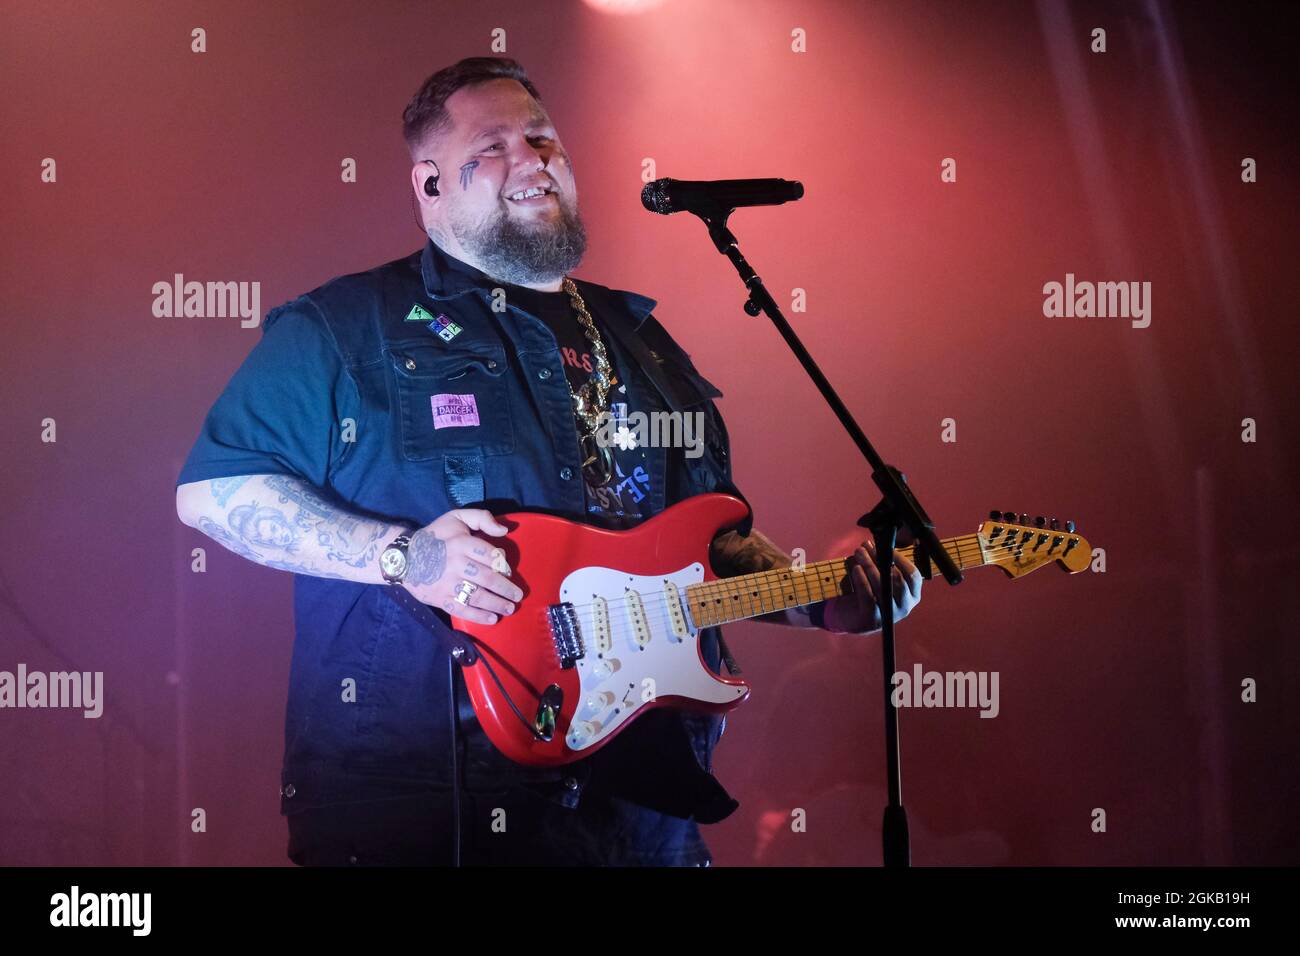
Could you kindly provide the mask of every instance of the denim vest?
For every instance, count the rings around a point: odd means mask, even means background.
[[[493,511],[544,510],[580,521],[587,521],[576,425],[561,357],[553,333],[541,320],[506,301],[504,311],[494,311],[493,281],[446,266],[445,254],[431,242],[420,252],[366,272],[341,277],[270,312],[263,334],[291,312],[321,327],[346,370],[349,383],[335,411],[355,423],[355,440],[333,446],[323,484],[348,510],[422,527],[454,507],[481,507]],[[281,799],[281,813],[447,785],[451,728],[447,656],[416,621],[374,586],[297,574],[295,581],[296,636],[291,669]],[[711,775],[712,754],[722,730],[722,718],[663,709],[648,712],[599,753],[559,769],[520,768],[496,752],[463,706],[460,729],[466,741],[462,771],[468,789],[524,784],[571,808],[593,791],[647,808],[645,812],[714,823],[739,806]],[[720,395],[650,313],[655,300],[575,279],[603,333],[613,362],[642,410],[704,411],[706,427],[703,455],[688,459],[681,449],[644,448],[654,514],[687,497],[717,490],[743,497],[731,482],[728,433],[712,400]],[[436,429],[430,419],[431,394],[473,394],[479,425]],[[708,627],[700,635],[706,661],[719,672],[721,630]],[[340,703],[340,682],[356,679],[356,702]],[[751,517],[739,529],[748,535]]]

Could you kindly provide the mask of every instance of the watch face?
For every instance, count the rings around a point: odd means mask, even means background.
[[[407,563],[406,555],[399,549],[395,548],[388,548],[381,554],[381,569],[387,577],[400,577],[405,570]]]

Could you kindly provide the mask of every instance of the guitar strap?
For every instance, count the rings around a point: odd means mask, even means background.
[[[399,585],[384,585],[384,592],[430,631],[450,657],[462,666],[474,665],[478,659],[478,653],[473,643],[464,635],[448,626],[435,614],[433,610],[421,602],[404,587]]]
[[[740,676],[742,672],[734,657],[731,653],[728,646],[722,636],[719,630],[718,637],[719,648],[722,661],[725,665],[729,674],[733,676]]]

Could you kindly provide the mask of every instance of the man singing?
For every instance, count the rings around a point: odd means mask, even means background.
[[[413,193],[428,241],[421,251],[363,273],[342,276],[269,312],[259,341],[213,406],[176,484],[179,518],[252,562],[294,573],[296,630],[286,719],[280,807],[289,824],[289,858],[302,865],[482,864],[609,865],[708,865],[712,860],[697,825],[722,820],[738,806],[710,771],[724,719],[669,709],[651,709],[595,754],[559,769],[525,768],[493,749],[466,703],[462,677],[430,630],[383,592],[404,587],[449,626],[448,615],[489,625],[514,612],[522,595],[492,542],[508,532],[492,515],[527,509],[612,528],[628,528],[690,496],[717,491],[733,493],[727,432],[712,399],[721,396],[651,314],[655,300],[571,277],[587,247],[572,163],[532,81],[513,59],[465,58],[429,77],[404,111]],[[876,571],[865,546],[853,556],[852,594],[763,618],[791,626],[864,634],[878,628]],[[698,415],[705,428],[698,448],[610,446],[595,433],[601,421],[665,411]],[[716,574],[726,576],[790,564],[791,558],[751,526],[752,518],[715,538],[710,552]],[[920,599],[921,575],[900,555],[892,572],[895,615],[905,616]],[[699,635],[707,662],[719,674],[726,651],[716,626]]]

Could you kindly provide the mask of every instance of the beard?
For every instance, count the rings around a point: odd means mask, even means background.
[[[579,264],[586,250],[585,228],[576,208],[572,209],[560,201],[560,218],[525,221],[506,210],[486,221],[471,222],[452,215],[449,220],[453,233],[463,247],[476,261],[477,268],[497,281],[517,285],[549,283],[571,271]]]

